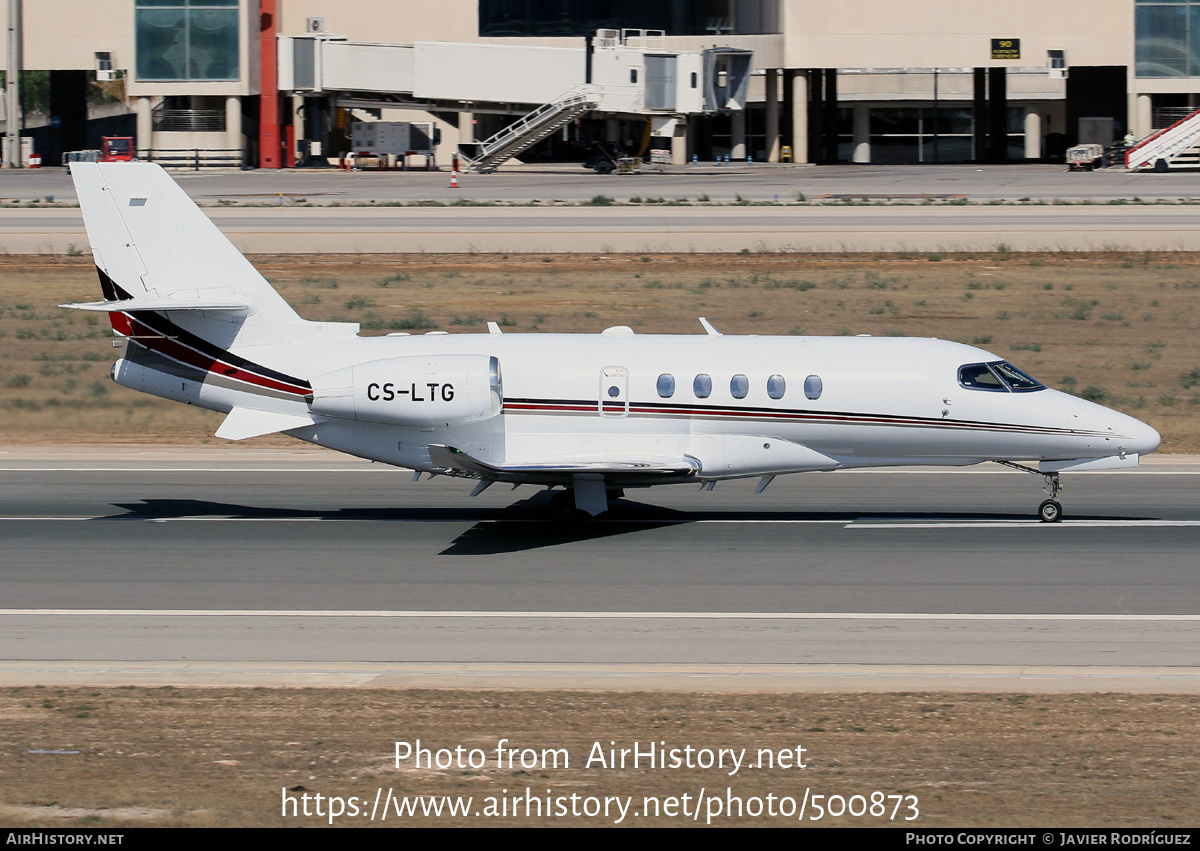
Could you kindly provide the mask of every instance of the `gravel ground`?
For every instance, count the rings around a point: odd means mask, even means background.
[[[795,825],[806,794],[804,825],[963,827],[1177,827],[1199,824],[1197,742],[1200,704],[1196,696],[927,694],[712,694],[584,692],[129,688],[13,688],[0,692],[0,741],[6,770],[0,774],[0,823],[10,827],[235,826],[325,825],[330,809],[345,809],[334,825],[498,826],[503,825],[703,825]],[[467,815],[396,815],[415,796],[471,800]],[[397,743],[418,744],[432,756],[396,762]],[[654,744],[659,762],[632,767],[634,744],[644,753]],[[866,814],[815,819],[817,805]]]

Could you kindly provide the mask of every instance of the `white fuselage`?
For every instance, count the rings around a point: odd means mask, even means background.
[[[722,336],[706,323],[704,336],[639,335],[622,326],[593,335],[503,334],[492,324],[487,334],[360,337],[354,323],[308,321],[299,316],[163,170],[153,163],[73,163],[71,168],[104,300],[62,306],[105,314],[127,347],[111,373],[120,385],[228,414],[215,434],[233,441],[279,431],[333,449],[394,465],[478,480],[475,493],[495,482],[569,487],[575,500],[559,499],[556,512],[567,519],[574,510],[593,515],[606,511],[610,492],[656,484],[762,475],[761,490],[779,473],[891,465],[965,465],[985,461],[1033,461],[1050,479],[1050,499],[1038,509],[1043,521],[1058,520],[1058,472],[1131,466],[1159,446],[1158,432],[1135,419],[1050,389],[987,351],[950,342],[918,338]]]
[[[1003,360],[990,352],[957,343],[921,338],[702,336],[640,335],[620,331],[594,335],[526,334],[441,334],[355,338],[332,342],[246,347],[237,354],[273,370],[311,380],[374,363],[355,389],[359,413],[296,397],[265,397],[235,381],[207,380],[194,388],[173,379],[164,393],[143,382],[144,390],[221,411],[245,406],[288,413],[319,415],[315,424],[287,430],[297,438],[365,458],[420,470],[433,470],[427,448],[431,443],[455,446],[494,465],[553,464],[555,460],[695,458],[702,480],[811,470],[906,464],[963,465],[986,460],[1058,460],[1146,454],[1158,447],[1158,433],[1136,419],[1049,388],[1028,392],[971,390],[959,381],[960,366]],[[444,366],[460,356],[495,358],[502,374],[503,410],[465,422],[440,423],[437,412],[448,407],[445,395],[465,392],[465,379]],[[387,392],[388,411],[421,411],[420,417],[371,414]]]

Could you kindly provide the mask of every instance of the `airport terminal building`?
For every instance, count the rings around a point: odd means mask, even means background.
[[[379,119],[417,122],[443,166],[452,152],[516,126],[543,130],[509,146],[522,158],[578,159],[598,140],[631,152],[655,151],[677,163],[718,158],[824,163],[993,162],[1056,160],[1074,144],[1144,137],[1200,107],[1200,0],[840,0],[441,0],[357,0],[8,0],[10,38],[2,46],[8,113],[48,164],[58,164],[64,152],[98,148],[100,136],[132,135],[139,156],[170,162],[204,152],[204,162],[274,168],[325,161],[353,150],[352,123]]]

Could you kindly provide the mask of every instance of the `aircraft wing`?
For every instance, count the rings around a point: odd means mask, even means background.
[[[600,457],[591,456],[577,459],[559,458],[548,459],[544,462],[496,465],[480,460],[455,447],[431,444],[428,448],[431,461],[448,475],[492,481],[533,484],[554,484],[571,485],[579,475],[603,476],[605,482],[613,486],[628,485],[646,485],[685,480],[695,475],[700,466],[699,461],[682,455],[674,458],[649,456],[636,458]]]

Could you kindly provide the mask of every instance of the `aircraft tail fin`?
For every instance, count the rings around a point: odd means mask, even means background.
[[[71,163],[71,172],[106,302],[71,306],[111,312],[116,328],[118,301],[130,301],[128,310],[181,311],[172,318],[195,333],[224,347],[322,340],[356,335],[359,326],[352,324],[307,322],[301,318],[161,167],[152,163]]]

